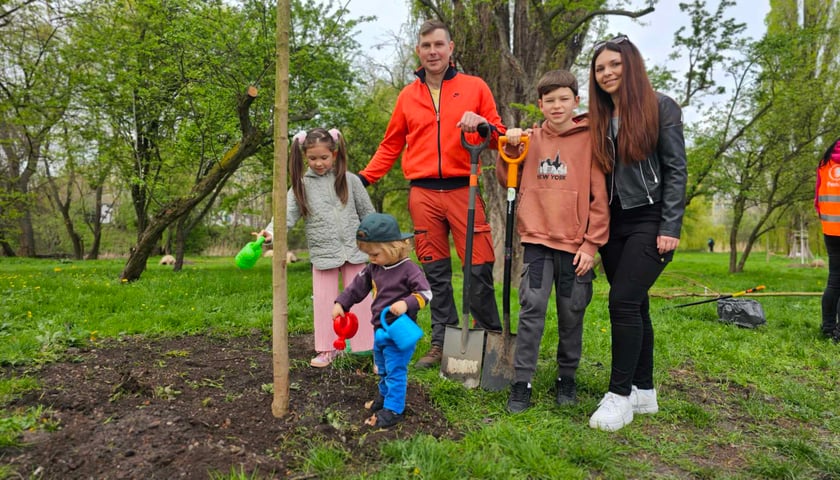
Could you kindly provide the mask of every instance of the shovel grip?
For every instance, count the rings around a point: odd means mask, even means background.
[[[500,155],[508,166],[507,183],[507,188],[514,188],[517,186],[519,165],[526,157],[528,150],[530,141],[529,136],[522,134],[520,141],[524,147],[520,155],[514,158],[507,155],[505,148],[508,142],[507,136],[500,136],[498,140],[498,148]]]
[[[490,139],[490,133],[491,129],[490,125],[486,123],[482,123],[477,127],[479,135],[482,137],[482,141],[477,144],[473,144],[468,141],[463,130],[460,132],[461,142],[462,146],[470,153],[471,163],[477,165],[479,162],[481,152],[489,145]]]

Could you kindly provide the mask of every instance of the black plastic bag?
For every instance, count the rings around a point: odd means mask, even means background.
[[[757,301],[752,299],[730,298],[725,299],[721,299],[717,301],[717,311],[720,321],[726,323],[730,323],[747,328],[754,328],[766,324],[766,320],[762,305]]]

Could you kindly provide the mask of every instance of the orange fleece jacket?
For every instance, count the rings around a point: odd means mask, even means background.
[[[489,148],[496,148],[498,135],[505,132],[491,91],[483,79],[456,71],[451,65],[441,86],[439,108],[437,112],[428,87],[424,80],[424,69],[417,70],[417,79],[402,90],[397,100],[383,140],[368,165],[359,173],[368,184],[376,182],[388,172],[404,150],[401,164],[404,175],[408,180],[465,177],[470,176],[470,153],[461,145],[460,130],[456,126],[466,111],[471,111],[485,118],[497,130],[492,133]],[[481,137],[474,133],[465,135],[471,144],[481,143]]]

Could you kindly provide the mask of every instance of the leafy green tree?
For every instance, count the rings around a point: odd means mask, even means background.
[[[0,153],[0,182],[5,193],[0,201],[0,228],[4,254],[14,254],[9,243],[10,234],[18,234],[18,254],[31,257],[36,254],[32,218],[31,183],[36,175],[43,149],[48,142],[50,132],[64,114],[70,97],[71,87],[62,59],[58,53],[62,43],[61,31],[66,25],[66,18],[54,9],[55,5],[38,2],[17,2],[0,11],[0,26],[2,30],[0,37]],[[17,226],[12,224],[13,219],[17,220]]]
[[[792,214],[806,210],[802,206],[813,198],[813,178],[816,161],[827,138],[835,135],[840,109],[836,76],[838,58],[836,52],[838,40],[837,15],[831,15],[833,2],[772,1],[767,33],[764,39],[751,45],[743,61],[733,64],[729,70],[735,85],[725,110],[720,110],[711,118],[721,118],[718,123],[707,125],[698,137],[699,152],[706,155],[708,176],[697,189],[714,195],[728,205],[732,213],[729,228],[730,272],[742,272],[754,244],[764,235],[776,228],[788,226]]]
[[[145,0],[129,3],[106,0],[86,3],[84,12],[79,15],[73,39],[86,109],[97,112],[106,122],[97,143],[114,146],[115,172],[129,188],[137,221],[137,243],[120,278],[135,281],[145,268],[146,262],[168,228],[175,225],[176,243],[182,247],[190,230],[200,223],[241,164],[271,143],[274,51],[274,8],[267,2],[244,2],[237,6],[220,1],[202,2]],[[334,7],[334,3],[291,2],[295,36],[292,46],[292,109],[295,121],[329,124],[347,114],[352,96],[351,54],[358,46],[350,34],[360,20],[346,20],[347,9]]]

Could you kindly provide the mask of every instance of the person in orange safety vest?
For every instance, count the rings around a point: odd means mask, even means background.
[[[822,298],[822,334],[828,338],[832,338],[836,342],[840,342],[840,324],[837,319],[838,305],[840,298],[840,137],[831,144],[822,157],[817,169],[815,193],[815,206],[822,225],[824,240],[828,257],[828,279]]]

